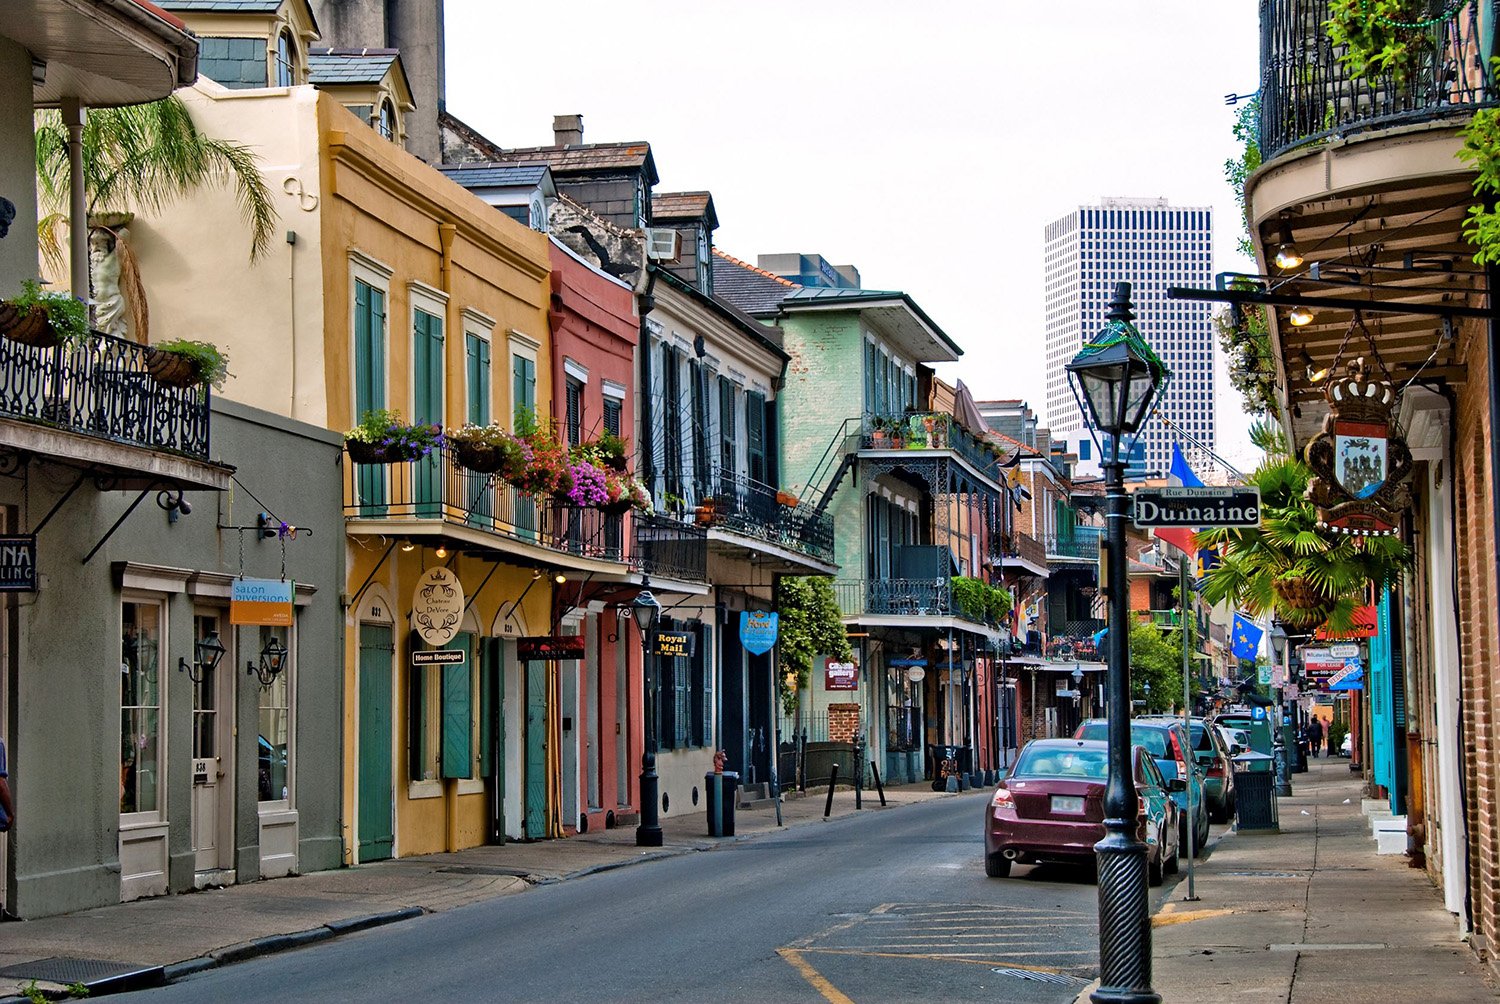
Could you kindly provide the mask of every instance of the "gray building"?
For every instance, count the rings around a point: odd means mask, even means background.
[[[1099,205],[1080,207],[1046,226],[1044,254],[1047,422],[1055,437],[1075,442],[1085,423],[1068,385],[1065,366],[1106,322],[1105,313],[1116,282],[1130,281],[1138,328],[1172,371],[1172,379],[1158,406],[1167,422],[1147,422],[1130,462],[1134,473],[1164,472],[1169,468],[1174,425],[1209,450],[1214,449],[1214,334],[1209,303],[1169,299],[1165,293],[1170,286],[1210,287],[1213,281],[1211,209],[1173,206],[1165,199],[1104,198]]]

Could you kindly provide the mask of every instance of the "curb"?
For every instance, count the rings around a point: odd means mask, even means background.
[[[342,936],[423,916],[427,911],[420,907],[407,907],[336,921],[298,932],[272,935],[231,945],[198,957],[164,966],[165,980],[168,984],[211,969],[302,947]]]

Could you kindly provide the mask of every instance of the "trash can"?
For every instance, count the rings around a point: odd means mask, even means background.
[[[1234,757],[1235,778],[1236,831],[1279,831],[1274,771],[1268,768],[1272,758],[1253,751]]]
[[[737,772],[726,771],[721,774],[711,772],[705,773],[706,808],[708,835],[714,837],[731,836],[735,835],[735,809],[740,778]]]

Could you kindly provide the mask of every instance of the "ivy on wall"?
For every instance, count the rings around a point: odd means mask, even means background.
[[[853,655],[831,581],[824,577],[783,577],[778,582],[775,598],[778,615],[778,630],[781,664],[778,682],[784,712],[789,715],[796,709],[800,693],[809,683],[814,658],[825,655],[837,661],[849,661]]]

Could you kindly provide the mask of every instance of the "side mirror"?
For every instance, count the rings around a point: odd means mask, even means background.
[[[1212,765],[1217,759],[1217,755],[1213,750],[1207,751],[1200,751],[1196,753],[1196,759],[1199,764],[1204,765]]]
[[[1187,780],[1181,777],[1175,777],[1167,780],[1167,790],[1170,792],[1185,792],[1187,789]]]
[[[1233,744],[1230,749],[1231,756],[1238,756],[1244,752],[1244,748],[1238,744]]]

